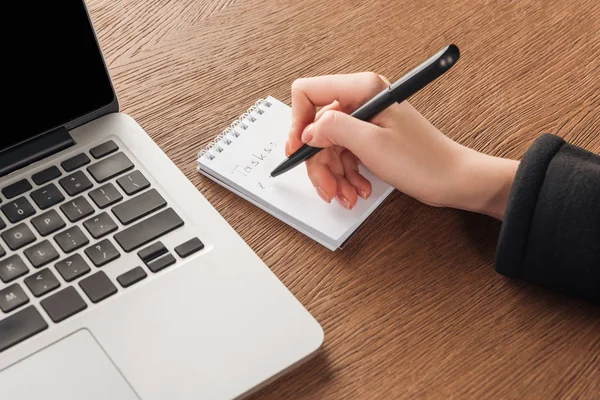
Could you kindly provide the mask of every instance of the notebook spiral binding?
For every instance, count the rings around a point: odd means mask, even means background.
[[[254,123],[257,119],[252,113],[263,115],[266,111],[260,107],[263,106],[269,108],[272,104],[265,99],[260,98],[244,113],[240,117],[234,121],[217,136],[202,150],[198,154],[198,160],[204,157],[209,160],[215,159],[216,155],[210,150],[214,149],[218,154],[224,151],[226,146],[230,145],[234,139],[240,137],[249,127],[248,123]]]

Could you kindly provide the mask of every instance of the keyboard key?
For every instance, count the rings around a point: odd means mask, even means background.
[[[134,166],[127,156],[121,152],[119,152],[88,167],[87,170],[98,183],[102,183],[133,168]]]
[[[94,213],[94,209],[90,204],[84,197],[80,196],[60,206],[61,210],[67,217],[71,222],[75,222],[88,216]]]
[[[117,278],[117,280],[122,287],[126,288],[146,278],[147,274],[142,267],[138,266],[124,273]]]
[[[114,207],[112,211],[122,224],[127,225],[163,207],[167,204],[163,197],[158,192],[156,189],[152,189],[139,195]]]
[[[82,171],[78,171],[74,173],[59,180],[60,184],[69,196],[74,196],[92,187],[92,183],[86,175]]]
[[[6,226],[5,222],[1,219],[3,218],[0,218],[0,230],[5,228]]]
[[[0,308],[3,312],[7,313],[29,302],[29,299],[23,290],[19,285],[15,283],[1,290],[0,291]]]
[[[64,221],[55,210],[51,210],[47,212],[36,217],[32,218],[31,222],[40,235],[46,236],[59,230],[66,226]]]
[[[127,195],[132,195],[137,193],[149,187],[150,184],[141,172],[136,170],[122,177],[117,180],[118,185],[120,186]]]
[[[4,240],[8,246],[12,250],[16,250],[22,247],[35,241],[35,236],[27,226],[25,223],[22,223],[8,230],[4,231],[1,235]]]
[[[30,306],[22,310],[7,317],[7,318],[0,320],[0,332],[2,333],[0,336],[0,352],[5,350],[25,340],[46,329],[47,329],[48,325],[34,306]]]
[[[90,159],[89,158],[86,154],[82,153],[79,154],[73,157],[62,162],[61,165],[66,172],[70,172],[74,170],[90,163]]]
[[[122,200],[122,196],[112,183],[109,183],[101,187],[91,191],[89,194],[90,197],[99,208],[104,208],[114,204]]]
[[[46,186],[36,190],[31,193],[31,197],[35,202],[42,210],[46,209],[63,201],[64,197],[62,194],[54,184],[50,184]]]
[[[150,246],[147,247],[141,250],[137,253],[141,260],[146,264],[150,261],[168,252],[167,248],[163,244],[163,243],[159,241]]]
[[[70,286],[46,298],[40,302],[41,305],[55,323],[60,322],[81,311],[87,308],[87,305],[74,287]]]
[[[88,247],[85,251],[86,254],[94,264],[98,267],[100,267],[120,257],[120,254],[113,244],[107,239],[99,242],[92,246]]]
[[[48,240],[44,240],[44,241],[37,243],[23,252],[28,259],[35,268],[39,268],[43,266],[52,261],[56,260],[59,256],[56,250]]]
[[[48,168],[33,175],[32,179],[36,185],[42,185],[56,178],[61,176],[62,174],[59,169],[55,165]]]
[[[74,254],[66,259],[59,262],[55,264],[55,267],[65,281],[69,282],[82,276],[88,273],[91,269],[82,256],[78,254]]]
[[[3,188],[2,192],[7,199],[10,199],[15,197],[28,191],[32,188],[31,184],[25,179],[23,179]]]
[[[119,148],[117,144],[113,141],[111,140],[95,147],[90,150],[90,154],[96,159],[97,159],[101,158],[118,150]]]
[[[28,287],[35,297],[39,297],[54,290],[60,286],[59,282],[52,272],[47,268],[46,268],[34,274],[26,278],[25,278],[24,282]]]
[[[74,226],[54,236],[54,239],[64,252],[69,253],[86,245],[90,242],[78,226]]]
[[[80,281],[79,285],[93,303],[97,303],[116,293],[117,289],[104,272],[105,271],[100,271]]]
[[[154,273],[155,273],[175,263],[177,261],[176,260],[173,255],[169,253],[163,256],[148,263],[147,264],[148,268]]]
[[[83,226],[84,225],[93,238],[97,239],[117,230],[117,226],[113,219],[105,212],[104,212],[84,222]]]
[[[2,206],[1,208],[3,212],[11,223],[16,223],[34,214],[35,214],[35,210],[29,201],[25,197],[21,197]]]
[[[169,208],[144,220],[114,235],[114,237],[117,242],[126,252],[130,252],[184,225],[184,221],[177,215],[173,209]]]
[[[190,240],[175,248],[175,252],[181,257],[183,258],[187,257],[192,254],[201,250],[204,248],[204,245],[197,237]]]
[[[2,246],[0,244],[0,258],[5,256],[6,254],[6,252]]]
[[[29,271],[27,267],[23,261],[20,256],[15,254],[8,258],[0,261],[0,278],[5,284],[21,276],[25,275]]]

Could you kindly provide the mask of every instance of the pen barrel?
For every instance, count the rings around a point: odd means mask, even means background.
[[[394,98],[388,95],[388,87],[381,92],[373,98],[354,111],[351,115],[356,118],[363,121],[368,121],[372,119],[375,115],[385,109],[391,105],[395,102]]]
[[[458,47],[452,44],[445,48],[397,81],[382,91],[373,98],[353,112],[351,116],[364,121],[370,121],[375,115],[384,110],[395,102],[401,103],[436,79],[453,66],[459,58],[460,54]]]
[[[322,148],[313,147],[305,144],[289,157],[280,164],[271,172],[271,176],[275,177],[284,173],[290,170],[319,152]]]
[[[401,79],[390,86],[389,89],[391,96],[393,96],[396,102],[401,103],[439,77],[451,68],[456,62],[461,55],[457,46],[451,44],[422,64],[410,72]]]

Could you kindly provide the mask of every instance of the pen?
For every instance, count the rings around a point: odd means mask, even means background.
[[[364,121],[368,121],[376,115],[395,103],[400,103],[415,93],[440,76],[454,65],[458,59],[460,54],[458,47],[453,44],[451,44],[440,51],[400,79],[389,86],[363,105],[354,111],[351,116]],[[323,149],[314,147],[304,144],[302,147],[292,154],[280,164],[271,172],[270,176],[275,177],[284,173],[292,169],[317,153]]]

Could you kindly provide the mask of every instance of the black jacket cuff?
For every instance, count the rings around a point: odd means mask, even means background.
[[[496,260],[496,271],[506,276],[521,278],[546,287],[589,299],[600,303],[600,156],[571,145],[555,135],[545,134],[536,140],[526,153],[516,173],[499,239]]]

